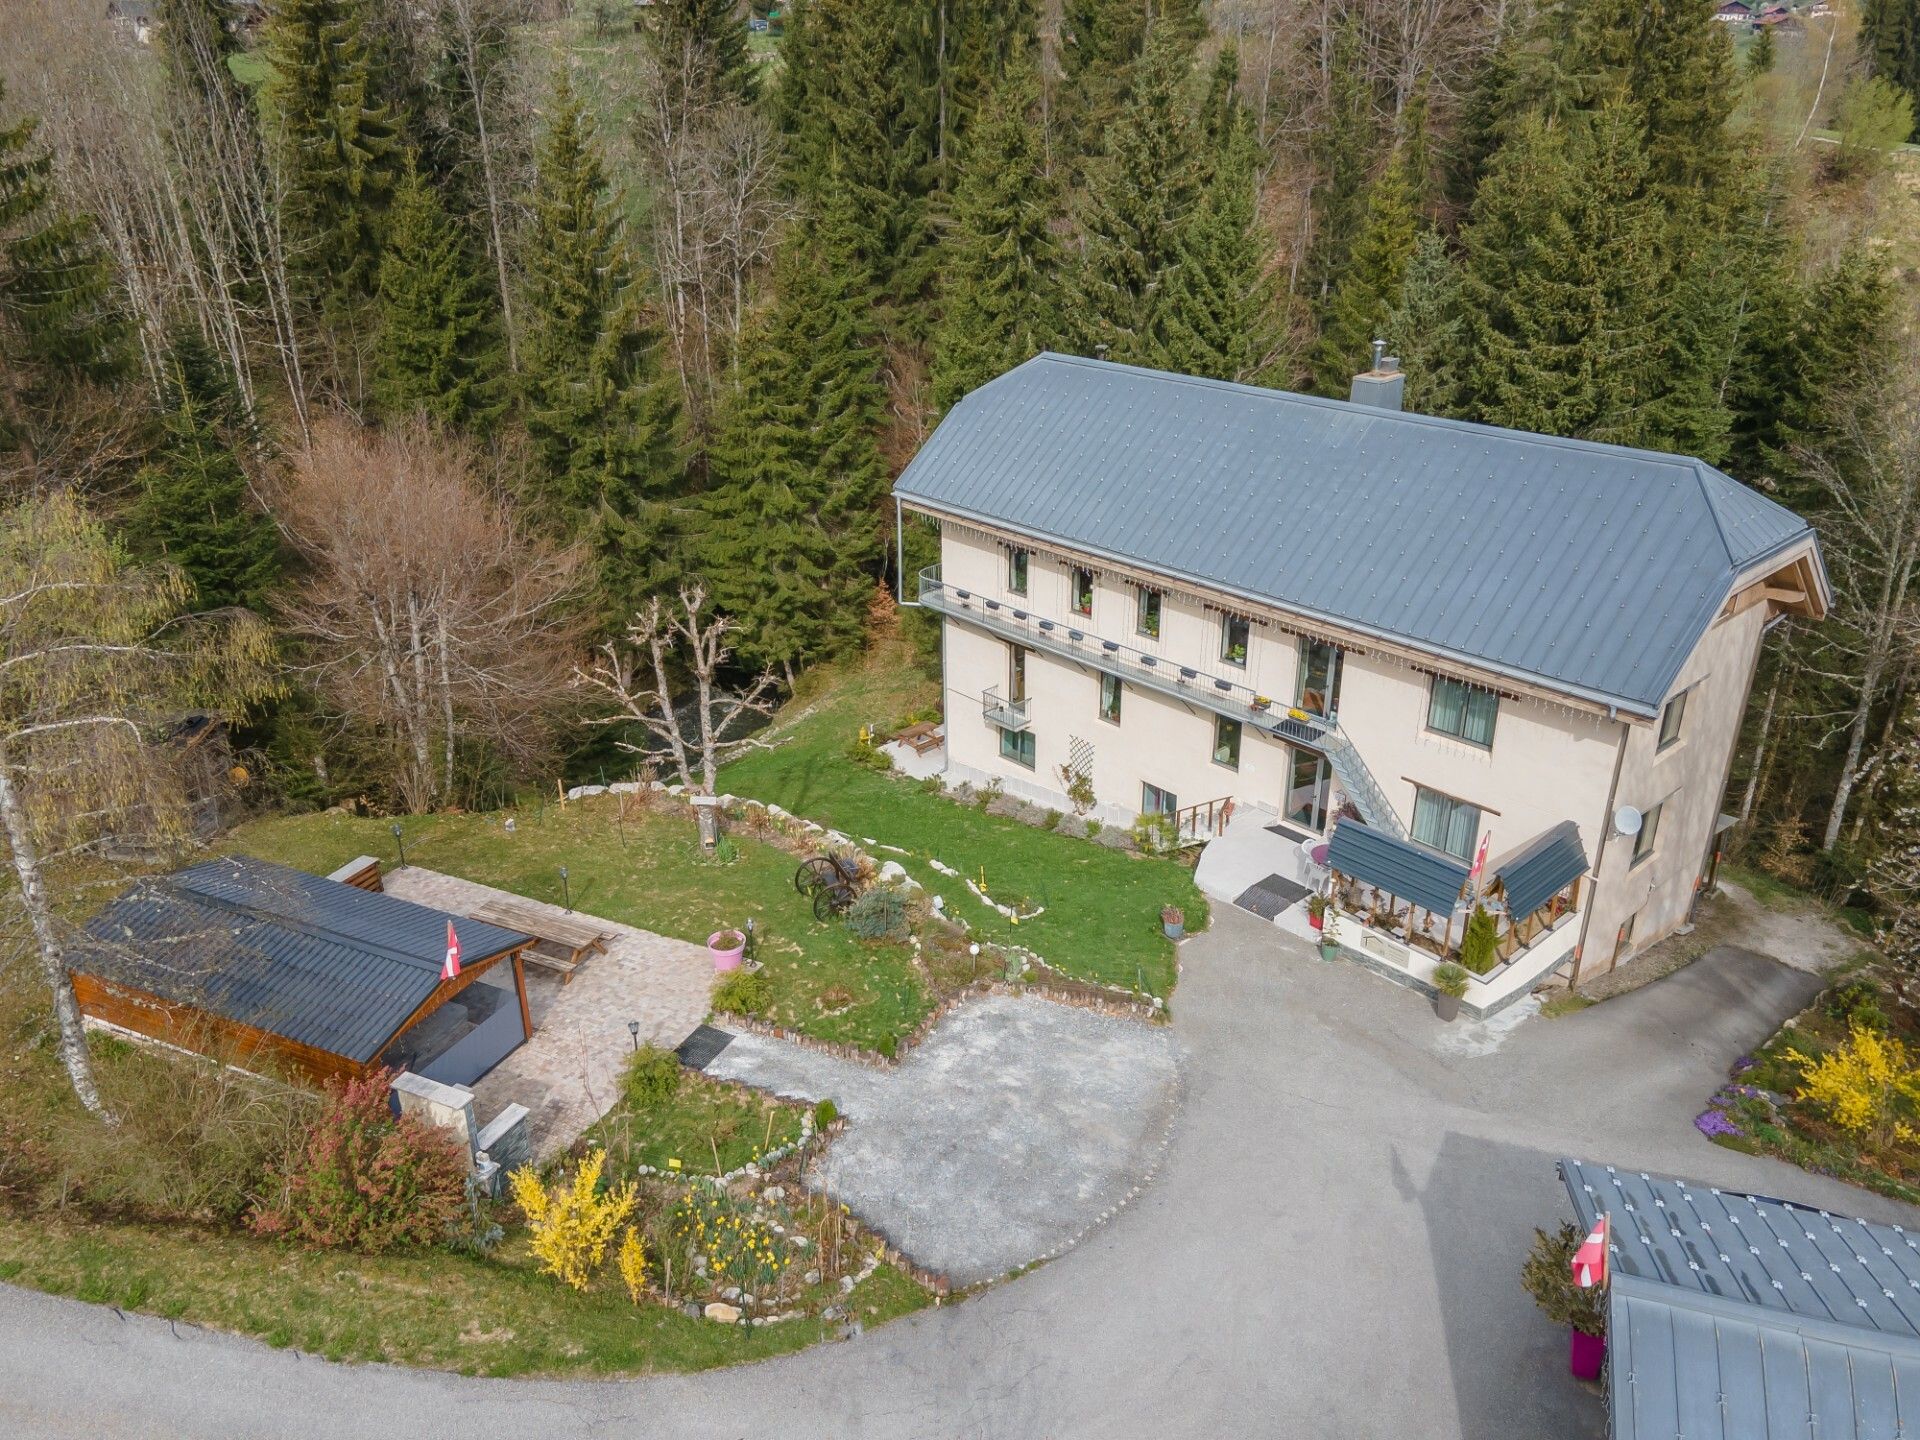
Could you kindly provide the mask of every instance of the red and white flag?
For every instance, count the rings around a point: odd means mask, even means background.
[[[1608,1276],[1610,1225],[1608,1214],[1602,1212],[1586,1239],[1575,1252],[1571,1265],[1575,1285],[1581,1289],[1606,1285]]]
[[[1490,831],[1483,833],[1470,873],[1469,883],[1477,890],[1486,863],[1490,839]]]
[[[446,956],[441,975],[442,980],[456,978],[461,972],[461,949],[453,923],[450,919],[447,925],[447,937]]]

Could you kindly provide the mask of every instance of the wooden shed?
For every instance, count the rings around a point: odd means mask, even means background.
[[[379,1068],[406,1069],[449,1084],[469,1084],[533,1034],[522,959],[532,936],[249,857],[226,857],[137,883],[94,916],[68,955],[74,988],[84,1015],[135,1033],[244,1065],[271,1065],[321,1083],[358,1077]],[[461,973],[441,979],[450,920],[462,945]]]

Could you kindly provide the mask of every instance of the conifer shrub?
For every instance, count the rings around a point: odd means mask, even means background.
[[[766,1010],[771,1001],[770,987],[763,975],[742,969],[730,972],[716,985],[712,998],[713,1010],[749,1016],[758,1016]]]
[[[468,1159],[454,1135],[415,1115],[393,1116],[388,1103],[390,1072],[380,1071],[329,1090],[306,1137],[277,1172],[269,1195],[256,1207],[250,1221],[257,1234],[288,1237],[313,1247],[350,1249],[369,1254],[439,1243],[463,1213]]]
[[[648,1043],[629,1055],[625,1073],[625,1092],[628,1102],[637,1109],[651,1109],[670,1102],[678,1092],[682,1079],[682,1065],[673,1052]]]
[[[904,942],[912,932],[906,897],[895,889],[877,888],[864,892],[846,911],[845,922],[849,931],[859,939],[870,942]]]
[[[1493,915],[1483,907],[1476,905],[1467,922],[1461,944],[1460,964],[1475,975],[1484,975],[1494,968],[1497,961],[1497,927]]]

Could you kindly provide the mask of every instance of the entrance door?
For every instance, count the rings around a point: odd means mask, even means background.
[[[1312,750],[1296,747],[1292,751],[1289,789],[1285,798],[1284,811],[1288,820],[1316,833],[1323,833],[1326,827],[1330,784],[1330,768],[1324,756]]]
[[[1310,713],[1330,720],[1337,714],[1343,654],[1339,648],[1330,644],[1303,638],[1297,702],[1300,708]]]

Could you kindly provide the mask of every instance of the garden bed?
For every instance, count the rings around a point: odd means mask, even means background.
[[[1835,1177],[1909,1203],[1920,1203],[1920,1005],[1907,980],[1884,967],[1868,965],[1847,972],[1750,1055],[1737,1061],[1727,1085],[1718,1090],[1694,1123],[1713,1142],[1749,1153],[1773,1155],[1814,1173]]]

